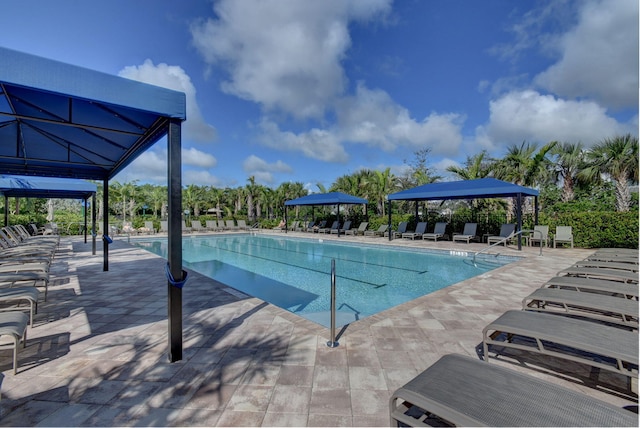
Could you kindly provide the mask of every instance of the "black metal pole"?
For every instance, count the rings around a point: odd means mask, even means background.
[[[102,239],[103,243],[103,271],[109,271],[109,266],[108,258],[109,246],[108,248],[109,243],[106,238],[109,234],[109,205],[108,200],[109,186],[108,179],[103,179],[103,205],[104,209],[103,218],[103,235],[104,235]]]
[[[85,198],[83,202],[84,202],[84,243],[87,243],[87,221],[88,217],[87,206],[88,198]]]
[[[388,230],[387,228],[389,235],[389,241],[392,241],[392,231],[391,224],[392,220],[391,207],[391,200],[389,200],[388,203]]]
[[[5,194],[4,199],[4,226],[7,227],[8,227],[8,215],[9,209],[8,205],[9,201],[9,199]]]
[[[520,232],[522,229],[522,193],[518,193],[517,196],[517,232]],[[517,241],[518,243],[518,250],[521,251],[522,249],[522,234],[518,233]]]
[[[92,196],[92,255],[96,255],[96,193],[94,192]]]
[[[183,280],[182,265],[182,229],[181,222],[182,206],[181,161],[181,122],[176,119],[171,119],[167,136],[168,144],[168,255],[169,271],[174,279],[178,281]],[[181,361],[183,352],[182,321],[182,288],[175,286],[168,280],[168,324],[169,358],[170,362]]]

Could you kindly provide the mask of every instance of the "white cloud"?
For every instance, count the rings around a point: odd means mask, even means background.
[[[216,138],[216,133],[214,127],[206,123],[201,114],[200,109],[196,100],[196,90],[190,78],[182,68],[178,66],[172,66],[162,63],[155,65],[150,59],[146,59],[142,65],[136,66],[128,66],[122,69],[118,74],[123,77],[159,86],[178,91],[184,92],[186,96],[186,110],[187,120],[183,123],[184,137],[186,139],[201,142],[211,142]]]
[[[204,168],[211,168],[217,166],[217,159],[213,156],[207,153],[201,151],[194,148],[182,148],[182,161],[183,165],[186,165]]]
[[[289,165],[279,160],[274,163],[269,163],[262,159],[254,155],[251,155],[244,160],[243,165],[243,170],[250,176],[254,176],[258,182],[269,184],[273,184],[275,182],[274,177],[274,173],[290,173],[294,171]]]
[[[535,82],[542,87],[564,97],[593,97],[604,105],[616,108],[638,107],[638,80],[639,43],[638,24],[639,4],[637,0],[599,0],[579,3],[583,6],[579,14],[578,25],[560,38],[556,47],[560,52],[561,60],[536,77]]]
[[[462,141],[461,129],[464,117],[455,113],[443,114],[432,113],[420,121],[411,117],[408,110],[394,102],[384,90],[370,90],[361,83],[357,85],[356,94],[352,97],[346,97],[338,103],[337,113],[339,133],[343,139],[353,142],[362,143],[388,151],[392,151],[399,146],[405,146],[413,148],[430,147],[434,154],[456,154]]]
[[[326,107],[342,94],[346,85],[346,77],[341,63],[351,43],[348,28],[350,20],[367,20],[387,13],[390,9],[390,0],[327,0],[312,2],[303,2],[296,0],[222,0],[214,4],[215,18],[200,21],[192,25],[191,30],[194,45],[208,64],[222,66],[228,71],[228,79],[222,83],[222,89],[226,92],[260,104],[268,110],[278,109],[297,117],[323,117]]]
[[[218,178],[207,171],[203,170],[184,170],[183,173],[182,185],[194,184],[200,186],[214,186],[218,187],[222,186],[222,181]]]
[[[261,133],[259,137],[260,142],[266,146],[281,150],[301,153],[305,156],[314,159],[330,162],[346,162],[348,159],[348,155],[336,136],[330,131],[314,128],[306,132],[296,134],[289,131],[281,131],[276,123],[267,119],[263,119],[259,126]]]
[[[621,124],[607,114],[605,109],[591,101],[575,101],[559,99],[551,95],[542,95],[535,91],[529,90],[511,92],[496,100],[490,102],[490,121],[486,127],[480,127],[477,131],[479,145],[484,148],[504,144],[520,143],[524,140],[535,142],[566,141],[575,142],[579,141],[588,146],[605,138],[618,134],[634,132],[631,125]]]

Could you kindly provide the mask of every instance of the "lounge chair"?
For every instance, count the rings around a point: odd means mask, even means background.
[[[197,232],[204,232],[205,230],[200,221],[201,220],[192,220],[191,225],[191,227],[192,231]]]
[[[374,237],[379,236],[381,237],[385,235],[388,228],[388,224],[381,224],[377,230],[365,230],[363,236],[372,236]]]
[[[319,233],[319,230],[326,227],[327,220],[322,220],[319,224],[311,226],[311,227],[307,229],[308,232]]]
[[[391,230],[390,232],[391,232],[393,239],[400,238],[401,238],[403,233],[406,233],[408,224],[409,223],[405,221],[399,223],[398,228],[396,231]],[[389,236],[389,231],[385,232],[384,236],[387,237]]]
[[[609,262],[586,260],[575,262],[574,265],[576,267],[601,268],[610,269],[615,269],[632,272],[639,272],[639,266],[636,264],[613,262]]]
[[[434,232],[430,233],[424,233],[422,236],[423,240],[429,239],[433,239],[435,241],[439,240],[437,239],[439,238],[443,238],[443,240],[446,236],[446,228],[448,224],[447,222],[437,222],[434,228]]]
[[[483,329],[483,338],[484,360],[489,362],[489,345],[496,345],[496,349],[513,348],[556,357],[588,365],[632,377],[638,379],[638,332],[594,322],[546,313],[527,311],[511,310],[506,312]]]
[[[638,256],[633,257],[629,257],[603,254],[595,253],[586,258],[585,260],[595,261],[608,262],[626,263],[638,265],[639,263]]]
[[[422,236],[426,231],[427,226],[427,222],[421,222],[417,223],[416,228],[414,232],[406,232],[402,234],[402,238],[409,238],[413,240],[417,238],[422,238]]]
[[[238,226],[237,225],[238,229],[243,230],[249,230],[249,226],[247,225],[245,220],[241,219],[240,218],[237,222]]]
[[[302,222],[304,223],[300,223],[294,230],[294,231],[299,232],[303,232],[307,230],[308,228],[313,226],[312,223],[314,222]]]
[[[348,220],[343,224],[342,228],[340,228],[333,230],[330,231],[331,234],[339,234],[341,231],[344,232],[351,229],[351,227],[352,221]]]
[[[541,246],[544,246],[546,244],[547,247],[549,247],[549,225],[535,225],[533,231],[530,235],[528,239],[529,246],[533,246],[533,244],[537,243]]]
[[[594,268],[573,266],[558,272],[557,276],[563,276],[565,275],[589,278],[597,278],[630,283],[638,284],[639,277],[638,273],[616,269]]]
[[[144,224],[145,225],[144,228],[145,228],[147,233],[154,234],[156,233],[155,227],[154,226],[153,221],[145,221]]]
[[[215,231],[219,230],[216,220],[206,220],[205,223],[206,229],[209,231]]]
[[[523,310],[545,311],[577,316],[618,324],[638,330],[638,301],[593,293],[588,293],[556,288],[539,288],[522,300]]]
[[[345,234],[348,235],[355,235],[353,236],[363,235],[366,230],[368,226],[368,222],[361,222],[358,228],[357,229],[353,229],[345,230]]]
[[[17,358],[18,346],[21,340],[23,343],[23,347],[26,347],[26,329],[29,318],[27,315],[19,311],[11,311],[9,312],[0,313],[0,336],[5,335],[11,336],[13,340],[12,349],[13,347],[13,371],[14,375],[17,374]]]
[[[500,234],[496,236],[490,236],[486,239],[489,246],[495,243],[503,243],[506,248],[509,241],[515,232],[516,224],[502,224],[501,227]]]
[[[19,286],[21,287],[0,288],[0,302],[5,303],[27,301],[29,304],[30,324],[33,328],[34,322],[34,314],[37,313],[37,305],[39,292],[37,288],[33,286]],[[16,310],[17,308],[12,307],[7,310]],[[0,311],[4,311],[8,309],[0,309]]]
[[[191,227],[187,227],[186,224],[185,220],[182,220],[181,224],[182,226],[182,233],[191,233],[192,229]]]
[[[5,286],[13,287],[16,284],[28,283],[37,286],[39,285],[45,288],[44,301],[47,301],[48,296],[49,272],[26,271],[25,272],[11,273],[13,272],[0,273],[0,287]]]
[[[229,230],[238,230],[238,226],[236,226],[234,219],[230,219],[225,221],[226,225],[226,228]]]
[[[609,295],[624,297],[625,298],[638,300],[639,294],[639,288],[631,286],[625,283],[601,279],[597,279],[569,276],[558,276],[547,281],[542,287],[549,288],[569,289],[584,292],[589,292],[606,293]]]
[[[390,399],[390,426],[426,426],[429,420],[438,425],[475,426],[637,426],[638,415],[630,411],[538,378],[496,365],[489,365],[468,356],[450,354],[442,357],[427,369],[393,393]]]
[[[573,239],[572,228],[571,226],[557,226],[555,235],[553,241],[553,245],[555,249],[558,243],[570,243],[572,249],[574,247],[574,243]]]
[[[160,221],[160,227],[159,232],[162,233],[168,233],[168,221]]]
[[[340,226],[339,222],[337,221],[335,221],[331,224],[333,225],[329,228],[325,227],[326,228],[319,229],[319,232],[326,233],[332,233],[332,230],[337,230]]]
[[[454,242],[459,241],[466,241],[468,245],[472,239],[473,241],[478,237],[476,236],[477,230],[477,223],[465,223],[465,225],[462,234],[454,234],[452,238]]]
[[[228,229],[226,224],[224,220],[217,220],[219,230],[223,230],[223,231]]]

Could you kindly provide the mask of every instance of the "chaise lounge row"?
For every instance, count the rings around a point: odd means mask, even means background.
[[[506,426],[638,426],[637,414],[551,383],[502,367],[484,363],[490,360],[490,353],[509,355],[516,349],[519,362],[527,357],[521,351],[553,357],[616,373],[638,381],[638,250],[598,250],[576,266],[609,260],[616,266],[588,267],[593,271],[620,271],[619,277],[609,272],[605,278],[593,272],[574,271],[573,267],[562,271],[524,299],[521,310],[509,310],[483,329],[482,361],[457,355],[446,355],[393,394],[390,400],[391,425],[424,426],[434,424]]]

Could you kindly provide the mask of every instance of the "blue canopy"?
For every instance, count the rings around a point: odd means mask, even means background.
[[[330,193],[323,193],[313,194],[285,202],[285,206],[306,205],[326,205],[349,204],[366,204],[369,202],[365,199],[361,198],[339,192],[332,192]]]
[[[167,136],[168,168],[168,286],[169,361],[182,360],[182,296],[181,281],[187,277],[182,269],[181,208],[182,177],[181,172],[181,126],[186,117],[186,97],[183,93],[23,53],[0,47],[0,174],[9,174],[99,180],[105,183],[103,198],[104,211],[108,213],[108,180],[114,177],[142,153],[163,137]],[[103,270],[108,271],[108,236],[103,236]],[[103,218],[103,229],[108,230],[108,215]],[[92,248],[95,255],[95,234]]]
[[[83,180],[43,177],[11,176],[3,174],[0,178],[0,193],[7,197],[49,198],[87,199],[97,192],[97,185]]]
[[[474,199],[481,198],[515,197],[519,194],[525,196],[538,196],[539,192],[534,189],[528,188],[493,178],[482,178],[482,179],[435,183],[427,184],[388,195],[388,200],[409,200],[413,201],[426,200]]]
[[[186,99],[183,93],[23,53],[0,47],[0,158],[0,173],[65,177],[103,180],[112,178],[138,156],[166,134],[167,124],[171,119],[184,120],[186,116]]]

